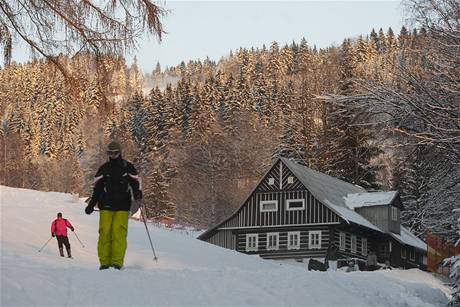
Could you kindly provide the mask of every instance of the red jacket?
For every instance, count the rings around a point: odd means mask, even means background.
[[[74,228],[70,222],[66,219],[60,218],[58,218],[52,222],[51,227],[51,233],[53,233],[57,236],[67,236],[67,227],[68,227],[73,231]]]

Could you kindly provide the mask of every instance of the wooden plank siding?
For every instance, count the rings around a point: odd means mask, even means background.
[[[393,262],[392,265],[406,269],[413,268],[422,268],[422,269],[426,268],[426,263],[423,262],[423,258],[426,254],[415,248],[411,246],[402,246],[398,241],[393,241],[392,258],[391,256]],[[404,258],[401,251],[403,248],[405,251],[405,256]]]
[[[365,260],[367,259],[367,254],[365,255],[362,254],[362,247],[363,247],[362,243],[364,236],[357,235],[356,233],[350,232],[344,230],[334,229],[334,245],[338,248],[339,257],[348,257],[359,258]],[[356,253],[351,253],[351,236],[354,235],[357,237],[357,244]],[[340,250],[340,232],[345,233],[345,250]],[[368,237],[364,237],[368,240],[367,247],[367,253],[369,253],[371,248],[370,248],[373,239]]]
[[[236,238],[234,234],[233,234],[231,230],[221,230],[223,231],[219,231],[212,236],[206,241],[208,242],[215,245],[229,249],[235,250],[236,248]]]
[[[234,216],[219,226],[219,229],[226,229],[246,227],[289,225],[320,224],[335,223],[340,223],[341,219],[337,214],[321,203],[314,197],[280,160],[266,175],[245,203]],[[260,212],[260,201],[264,200],[277,200],[278,204],[277,212]],[[305,202],[305,209],[288,211],[286,208],[288,199],[303,199]],[[269,182],[272,177],[274,182],[271,186]],[[289,177],[292,177],[292,183],[288,183]]]
[[[268,172],[259,184],[255,191],[256,192],[268,192],[284,190],[284,191],[291,190],[304,190],[305,188],[304,186],[296,177],[280,160],[272,168],[270,172]],[[293,178],[293,183],[288,183],[289,176]],[[274,181],[272,185],[269,183],[271,177]]]
[[[389,223],[390,213],[388,205],[382,205],[380,206],[372,206],[366,207],[356,208],[356,212],[367,219],[371,223],[376,226],[384,232],[389,232]]]
[[[269,231],[262,229],[243,229],[238,231],[237,236],[237,251],[250,254],[257,254],[266,259],[308,258],[315,257],[319,258],[321,257],[325,257],[329,244],[329,226],[318,225],[316,226],[300,226],[287,228],[283,227],[275,228]],[[267,250],[267,232],[279,232],[279,246],[278,250]],[[309,231],[321,231],[321,248],[313,249],[309,249]],[[246,234],[258,234],[258,250],[253,252],[246,252]],[[300,249],[288,249],[288,241],[287,232],[300,232]]]
[[[327,224],[337,224],[341,222],[341,218],[334,212],[314,198],[310,192],[306,190],[300,191],[286,191],[255,193],[252,196],[238,212],[236,216],[222,224],[218,229],[225,229],[251,227],[265,227],[285,225],[287,226],[292,225]],[[260,202],[267,200],[277,200],[277,212],[261,212],[260,207]],[[287,200],[292,199],[302,199],[305,203],[305,208],[300,210],[287,210]]]

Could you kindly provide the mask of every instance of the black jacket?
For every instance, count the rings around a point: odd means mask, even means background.
[[[91,200],[93,204],[98,204],[99,209],[103,210],[120,211],[129,211],[131,204],[131,189],[135,200],[142,199],[142,193],[140,189],[140,183],[137,171],[131,163],[123,159],[122,159],[121,155],[115,159],[111,159],[100,167],[97,172],[94,181],[94,188]]]

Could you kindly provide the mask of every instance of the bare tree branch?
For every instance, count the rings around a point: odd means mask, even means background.
[[[141,34],[145,31],[161,40],[164,33],[161,19],[166,13],[162,8],[148,0],[112,0],[107,4],[103,1],[91,1],[87,0],[79,1],[37,0],[20,0],[13,2],[4,0],[0,0],[0,43],[3,47],[3,53],[6,65],[11,61],[13,40],[22,40],[41,55],[54,63],[66,75],[65,66],[58,64],[60,55],[72,56],[81,52],[89,52],[98,57],[108,55],[118,57],[134,49]]]

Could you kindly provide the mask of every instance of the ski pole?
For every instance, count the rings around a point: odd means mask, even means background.
[[[41,252],[50,241],[53,237],[50,237],[47,241],[38,251],[39,252]]]
[[[79,241],[83,248],[86,247],[84,245],[80,240],[76,233],[73,231],[73,232],[77,239]]]
[[[158,261],[158,258],[156,256],[152,241],[150,236],[148,228],[146,222],[145,215],[143,209],[144,209],[142,204],[140,208],[141,209],[141,213],[145,228],[148,236],[153,253],[154,257],[154,261]]]

